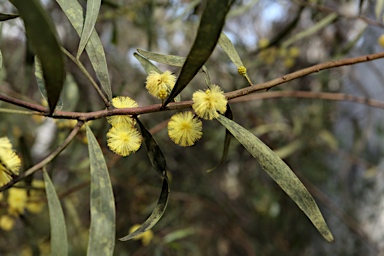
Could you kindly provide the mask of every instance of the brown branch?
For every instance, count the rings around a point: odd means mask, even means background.
[[[40,162],[27,170],[18,176],[14,177],[10,182],[0,188],[0,192],[13,186],[14,184],[31,175],[37,171],[41,169],[49,163],[60,153],[65,149],[74,138],[84,123],[83,121],[78,121],[78,122],[71,132],[61,145],[54,151],[44,159]]]
[[[384,109],[384,101],[381,101],[364,97],[356,96],[340,93],[315,92],[303,91],[278,91],[274,92],[267,92],[250,95],[244,96],[243,97],[234,99],[229,102],[233,103],[244,102],[248,101],[265,99],[278,98],[294,97],[295,98],[306,98],[327,100],[338,101],[347,101],[370,106],[377,108]]]
[[[47,116],[49,113],[49,109],[45,107],[41,106],[37,104],[32,103],[21,100],[11,97],[1,94],[0,95],[0,101],[2,101],[18,106],[35,111],[46,114]]]

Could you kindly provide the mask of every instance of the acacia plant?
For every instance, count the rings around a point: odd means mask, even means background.
[[[59,199],[49,175],[49,165],[71,142],[80,130],[85,127],[90,163],[90,219],[88,255],[112,255],[115,245],[115,201],[107,165],[102,151],[90,124],[94,120],[103,120],[111,126],[106,134],[108,147],[116,154],[124,157],[135,153],[144,144],[152,167],[163,182],[160,195],[156,205],[149,217],[143,223],[126,235],[121,233],[120,241],[126,241],[139,236],[153,227],[165,213],[170,193],[170,185],[165,155],[151,133],[140,119],[145,115],[155,115],[161,112],[174,112],[168,123],[168,134],[171,140],[182,147],[192,146],[203,136],[202,119],[220,123],[226,129],[221,164],[225,161],[231,139],[238,140],[256,160],[264,170],[297,205],[310,220],[323,237],[331,243],[334,239],[314,199],[300,180],[285,162],[265,144],[248,130],[236,122],[232,114],[230,104],[253,93],[267,90],[290,81],[319,71],[336,67],[370,61],[384,57],[384,52],[322,63],[281,76],[266,82],[254,84],[248,75],[248,71],[231,41],[222,31],[232,0],[206,0],[194,42],[187,57],[171,55],[143,50],[138,50],[134,55],[148,74],[145,84],[131,84],[149,92],[159,102],[146,106],[139,106],[134,99],[126,95],[113,96],[105,54],[99,37],[94,27],[99,14],[101,0],[88,0],[85,15],[77,0],[56,0],[78,34],[80,39],[76,56],[72,55],[58,40],[56,25],[38,0],[10,0],[17,10],[18,14],[4,16],[3,20],[21,18],[24,23],[26,35],[35,55],[35,75],[39,89],[47,102],[47,106],[31,103],[24,99],[8,96],[1,91],[0,100],[28,110],[1,109],[6,113],[48,118],[58,120],[76,120],[76,125],[59,146],[38,163],[27,169],[19,171],[22,162],[13,149],[10,140],[5,137],[0,138],[0,190],[8,197],[26,197],[28,189],[28,178],[38,171],[43,172],[44,184],[32,183],[32,187],[45,188],[49,208],[51,231],[51,245],[52,255],[66,255],[68,251],[65,219]],[[66,103],[59,98],[66,78],[66,62],[73,62],[87,78],[100,98],[102,103],[98,111],[88,112],[65,111],[61,110]],[[209,74],[210,67],[206,63],[216,45],[220,46],[237,68],[239,79],[245,79],[249,86],[225,93],[220,86],[220,80],[212,81]],[[206,84],[200,88],[192,88],[196,91],[191,95],[180,95],[196,75],[203,76]],[[8,200],[11,211],[5,214],[4,222],[16,217],[24,210],[12,205],[13,200]],[[87,55],[98,79],[94,79],[80,59],[84,51]],[[176,76],[168,70],[161,70],[153,62],[181,68]],[[353,96],[342,99],[378,106],[379,102],[369,101]],[[333,99],[330,95],[315,96]],[[292,95],[296,92],[287,92],[285,96]],[[268,42],[264,42],[263,48],[268,47]],[[37,205],[31,205],[30,209],[36,209]],[[16,186],[19,190],[12,190]]]

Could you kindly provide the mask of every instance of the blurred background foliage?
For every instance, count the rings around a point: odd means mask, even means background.
[[[170,174],[171,192],[168,207],[162,219],[144,239],[116,243],[115,255],[375,255],[384,251],[383,178],[383,119],[382,110],[352,103],[328,101],[317,99],[284,98],[270,99],[265,98],[230,104],[236,121],[248,129],[278,153],[300,178],[318,203],[335,238],[334,244],[326,242],[296,205],[261,169],[255,160],[237,141],[233,139],[226,162],[210,174],[205,172],[220,161],[225,130],[218,122],[203,122],[203,138],[192,147],[184,148],[174,145],[167,135],[166,122],[173,113],[166,112],[142,115],[141,119],[151,131],[165,154]],[[321,62],[373,53],[383,50],[377,40],[383,32],[381,1],[361,0],[316,1],[282,0],[237,0],[229,13],[224,31],[233,42],[254,85]],[[146,74],[132,54],[138,48],[166,54],[186,56],[192,44],[201,11],[201,1],[175,0],[110,0],[103,1],[96,28],[105,48],[114,96],[124,95],[133,98],[142,106],[158,103],[144,90]],[[108,128],[107,120],[95,120],[91,125],[104,153],[110,173],[116,200],[117,218],[117,238],[126,235],[131,226],[143,222],[153,208],[161,187],[160,181],[153,173],[144,148],[127,157],[120,157],[110,152],[106,145],[105,135]],[[85,132],[81,132],[65,151],[47,167],[62,202],[66,218],[70,250],[70,255],[85,255],[89,223],[89,162],[85,136]],[[42,98],[33,75],[33,56],[26,40],[22,20],[16,19],[1,23],[0,49],[3,55],[3,66],[0,72],[1,92],[14,97],[42,104]],[[327,70],[295,80],[272,89],[273,91],[298,90],[317,92],[340,92],[381,100],[384,86],[383,60]],[[9,136],[23,161],[23,169],[29,168],[61,143],[76,123],[66,120],[57,120],[0,113],[0,136]],[[40,211],[27,210],[7,229],[0,230],[0,255],[49,255],[49,223],[45,198],[42,194],[37,199],[29,198],[45,205]],[[95,111],[103,108],[103,104],[87,79],[71,61],[67,61],[67,78],[62,95],[63,111]],[[247,86],[247,81],[237,74],[237,69],[218,46],[206,64],[213,82],[219,85],[227,92]],[[79,38],[56,2],[42,1],[54,21],[63,46],[75,56],[78,46]],[[199,73],[182,95],[182,99],[190,99],[193,90],[205,88],[203,75]],[[16,13],[14,7],[7,1],[1,0],[0,8],[1,13]],[[92,74],[92,68],[85,53],[80,59]],[[8,202],[4,198],[0,202],[0,214],[6,212]],[[161,70],[169,69],[177,74],[179,69],[159,64]],[[0,101],[0,108],[17,108]],[[43,179],[40,172],[32,177],[37,181]],[[85,8],[87,2],[80,0],[81,5]]]

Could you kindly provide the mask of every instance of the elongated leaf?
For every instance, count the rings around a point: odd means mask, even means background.
[[[339,15],[335,13],[331,13],[321,20],[314,25],[303,31],[296,34],[291,38],[286,41],[282,44],[282,48],[285,48],[297,41],[309,36],[310,36],[315,33],[321,29],[325,27],[335,20],[338,16]]]
[[[17,14],[10,14],[0,13],[0,22],[2,21],[6,21],[12,19],[17,18],[20,16]]]
[[[171,66],[182,67],[186,59],[186,57],[179,56],[173,55],[168,55],[151,52],[144,50],[140,49],[137,49],[138,52],[146,58],[160,63],[166,64]]]
[[[63,212],[58,196],[49,176],[45,170],[43,170],[43,174],[44,178],[46,194],[47,198],[50,218],[51,234],[51,254],[53,255],[64,256],[68,255],[68,248],[66,227],[65,220]]]
[[[163,179],[163,183],[162,188],[159,199],[155,208],[151,214],[145,222],[137,229],[133,232],[122,238],[119,239],[122,241],[126,241],[138,236],[145,232],[154,226],[160,219],[165,211],[168,202],[170,189],[169,190],[169,185],[167,175],[165,158],[160,148],[150,133],[141,122],[137,117],[137,123],[139,124],[140,128],[147,150],[150,161],[157,174],[159,174]]]
[[[330,242],[334,240],[332,235],[315,201],[303,184],[292,171],[273,151],[254,135],[238,124],[221,115],[217,119],[220,123],[228,129],[232,134],[251,154],[258,161],[261,166],[289,196],[308,217],[325,239]]]
[[[24,21],[27,38],[31,43],[36,54],[41,62],[41,65],[45,82],[46,92],[47,90],[48,103],[50,110],[50,114],[52,114],[59,99],[61,90],[63,86],[65,76],[64,67],[64,60],[57,38],[55,28],[49,16],[43,8],[38,0],[31,0],[27,1],[21,0],[10,0],[18,10],[20,16]]]
[[[101,0],[88,0],[87,2],[87,6],[85,20],[81,35],[79,46],[76,58],[79,59],[79,58],[85,47],[91,35],[93,30],[96,23],[100,8],[101,2]]]
[[[3,62],[3,58],[1,50],[0,51],[0,71],[2,68]]]
[[[225,18],[231,6],[232,0],[210,0],[206,2],[206,6],[203,12],[200,23],[194,43],[181,70],[175,85],[169,96],[163,105],[164,107],[176,97],[187,85],[190,82],[210,56],[216,45],[225,22]]]
[[[143,67],[147,74],[148,74],[153,71],[161,74],[162,72],[152,63],[146,58],[140,55],[141,54],[134,53],[134,57],[139,61],[142,67]]]
[[[375,6],[375,15],[377,20],[382,21],[382,15],[384,7],[384,0],[377,0]]]
[[[108,171],[103,154],[95,137],[88,125],[86,125],[86,134],[87,134],[90,163],[91,182],[90,187],[91,190],[90,201],[91,223],[90,228],[87,255],[113,255],[115,240],[115,210],[114,197]]]
[[[232,42],[230,40],[224,33],[221,33],[218,43],[231,60],[238,68],[242,66],[244,66],[240,57]]]
[[[45,81],[44,81],[42,68],[39,60],[35,55],[35,76],[38,87],[41,94],[47,103],[48,102],[48,98],[45,85]],[[59,97],[56,107],[57,110],[61,110],[63,106],[63,102]]]
[[[232,135],[228,129],[226,129],[225,134],[223,150],[221,159],[219,163],[214,167],[206,171],[209,172],[213,171],[216,169],[224,163],[227,158],[229,148],[232,137]],[[227,104],[227,109],[224,116],[231,120],[233,120],[233,114],[229,104]]]
[[[93,67],[102,87],[107,96],[108,100],[112,100],[112,93],[105,54],[99,37],[95,29],[93,29],[85,48],[90,60]],[[66,15],[72,25],[75,29],[79,36],[82,34],[84,21],[83,10],[81,6],[77,0],[56,0]]]

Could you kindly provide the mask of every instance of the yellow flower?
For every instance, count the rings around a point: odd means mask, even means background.
[[[194,145],[194,143],[202,137],[202,122],[196,117],[194,117],[194,114],[190,111],[182,113],[179,113],[172,116],[168,124],[168,134],[171,139],[174,143],[184,147]]]
[[[200,90],[194,93],[192,98],[193,102],[194,102],[192,106],[194,110],[198,116],[204,119],[211,120],[214,118],[218,117],[218,111],[222,114],[226,111],[227,100],[225,97],[223,92],[219,86],[212,84],[209,89],[204,92]]]
[[[44,195],[44,191],[45,185],[44,181],[40,180],[33,180],[32,183],[32,187],[37,188],[35,189],[31,189],[29,193],[29,196],[28,201],[26,205],[27,210],[32,213],[37,213],[41,212],[42,209],[45,204],[45,200],[42,200]]]
[[[25,189],[17,188],[11,188],[10,190],[9,188],[8,201],[7,199],[9,205],[8,212],[10,215],[15,216],[24,213],[24,209],[26,205],[27,199],[27,193]]]
[[[137,240],[142,240],[142,244],[145,246],[148,246],[153,238],[154,234],[153,234],[152,230],[147,230],[147,231],[138,236],[132,239]],[[131,233],[133,232],[141,226],[139,224],[135,224],[130,228],[129,233]]]
[[[9,182],[12,178],[12,175],[18,175],[21,164],[21,160],[20,159],[12,149],[12,145],[7,137],[4,137],[0,138],[0,186],[2,186]]]
[[[378,42],[381,47],[384,47],[384,34],[383,34],[378,38]]]
[[[3,230],[8,231],[12,229],[14,225],[15,220],[10,216],[8,215],[3,215],[2,217],[1,215],[0,222],[0,228]]]
[[[138,107],[138,105],[134,100],[129,97],[124,96],[120,96],[112,99],[112,105],[116,108],[131,108]],[[113,126],[120,124],[129,124],[134,126],[135,122],[131,115],[117,115],[115,116],[111,116],[107,117],[107,121]]]
[[[146,81],[146,88],[151,95],[157,98],[161,99],[165,99],[174,87],[176,81],[176,77],[169,71],[165,71],[162,75],[154,71],[153,71],[147,76]]]
[[[266,48],[269,44],[270,43],[268,39],[266,38],[261,38],[261,40],[260,38],[258,42],[258,46],[261,50],[262,49]]]
[[[246,76],[247,70],[244,66],[240,66],[238,69],[238,72],[239,74],[244,76],[245,74]]]
[[[120,124],[112,127],[107,134],[108,141],[108,147],[115,153],[122,156],[127,156],[132,153],[137,151],[141,147],[142,137],[138,130],[132,126],[128,125]]]

